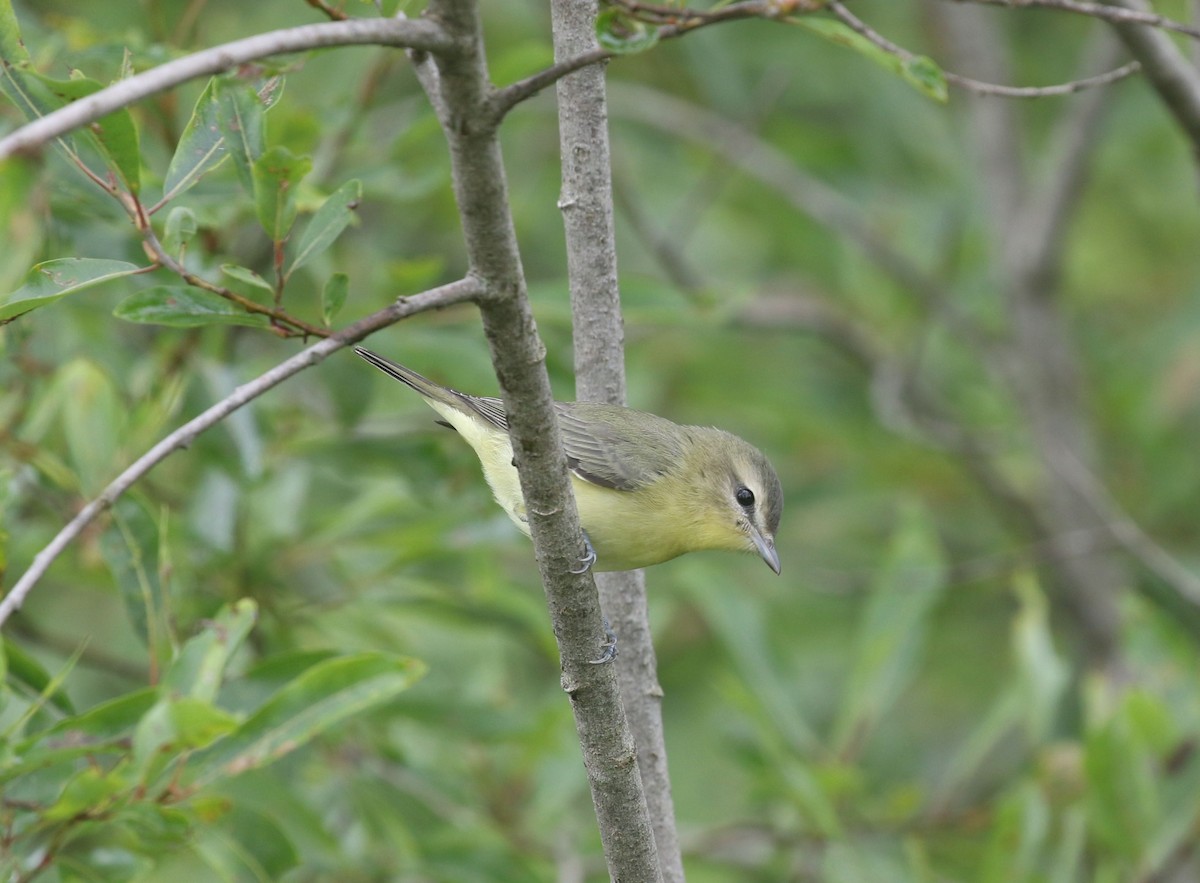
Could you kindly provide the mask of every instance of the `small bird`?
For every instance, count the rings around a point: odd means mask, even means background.
[[[710,549],[755,552],[777,575],[781,569],[775,541],[783,506],[783,491],[775,470],[760,451],[737,436],[714,428],[678,425],[652,414],[610,404],[556,401],[555,406],[581,523],[591,549],[583,562],[603,571],[632,570],[667,561],[687,552]],[[473,396],[442,386],[405,367],[358,346],[354,350],[371,364],[415,390],[474,450],[497,502],[526,535],[530,533],[502,400]]]

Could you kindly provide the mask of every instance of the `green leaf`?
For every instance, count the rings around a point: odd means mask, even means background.
[[[167,626],[169,622],[160,574],[159,552],[161,543],[158,523],[140,502],[126,495],[114,506],[114,522],[101,539],[101,551],[118,587],[135,630],[150,650],[152,658],[161,658],[163,638],[168,637]]]
[[[3,653],[8,676],[21,684],[34,693],[41,694],[46,690],[51,681],[51,677],[44,667],[10,638],[0,643]],[[50,695],[51,703],[66,713],[75,713],[70,700],[64,692],[55,692]]]
[[[1037,872],[1041,853],[1049,836],[1052,817],[1044,795],[1034,783],[1025,783],[998,803],[996,817],[992,824],[990,841],[984,855],[980,874],[975,878],[982,883],[1025,883],[1043,879]]]
[[[288,684],[229,736],[191,759],[187,769],[195,772],[200,785],[271,763],[339,724],[347,718],[384,703],[408,688],[425,673],[425,665],[417,660],[374,653],[366,653],[321,662]]]
[[[156,688],[146,687],[97,705],[74,717],[61,721],[41,735],[59,741],[64,741],[99,743],[126,738],[133,730],[138,722],[155,703],[159,692]],[[22,747],[27,751],[32,742]]]
[[[192,210],[185,207],[175,207],[169,213],[165,227],[163,241],[164,249],[170,254],[181,257],[195,235],[198,228],[196,216]]]
[[[196,103],[171,160],[164,182],[162,202],[168,202],[189,189],[208,172],[220,166],[230,155],[230,143],[240,150],[239,173],[249,193],[252,188],[252,179],[248,172],[253,159],[262,151],[262,129],[261,110],[270,109],[282,93],[282,78],[274,77],[267,80],[256,91],[240,81],[231,81],[226,77],[213,77],[208,83]],[[226,139],[226,128],[235,127],[238,133],[236,138]],[[249,93],[255,94],[262,108],[257,111],[249,98]],[[249,132],[243,129],[244,124],[250,126]]]
[[[68,448],[82,487],[87,494],[97,493],[115,473],[125,412],[112,380],[100,365],[85,358],[75,358],[62,368],[57,379],[62,388],[67,404],[62,411],[62,421]]]
[[[228,156],[226,142],[220,128],[215,92],[217,79],[213,77],[208,83],[194,106],[192,114],[184,129],[170,163],[164,180],[162,201],[167,202],[191,188],[204,174],[220,165]]]
[[[259,274],[248,268],[232,264],[222,264],[221,269],[222,273],[249,286],[261,289],[273,295],[275,290],[272,285]]]
[[[618,9],[610,8],[601,12],[596,19],[596,33],[599,44],[603,49],[616,54],[631,54],[645,51],[656,45],[659,39],[659,30]]]
[[[62,106],[64,102],[50,94],[31,73],[29,55],[21,39],[19,26],[10,0],[3,0],[0,4],[0,88],[27,119],[36,119]]]
[[[268,320],[264,316],[247,312],[237,305],[211,292],[182,286],[157,286],[134,293],[120,302],[114,310],[114,316],[133,322],[178,327],[195,327],[213,324],[227,324],[253,326],[265,326]]]
[[[224,607],[213,620],[209,621],[201,632],[187,641],[163,679],[163,690],[176,695],[188,696],[208,702],[215,698],[220,687],[229,661],[241,646],[257,619],[257,606],[252,600],[242,599],[231,607]]]
[[[306,156],[297,157],[281,145],[270,149],[253,163],[253,189],[257,213],[260,223],[275,243],[285,241],[296,216],[296,203],[295,194],[297,186],[311,168],[311,159]]]
[[[131,263],[116,260],[89,258],[64,258],[43,262],[32,268],[24,285],[0,304],[0,321],[7,320],[36,308],[50,304],[64,297],[111,280],[132,275],[139,272],[139,268]]]
[[[123,107],[91,123],[83,130],[89,134],[109,168],[119,176],[129,192],[136,194],[140,191],[141,157],[137,130],[131,113]],[[88,96],[106,87],[101,83],[83,76],[74,76],[68,80],[60,80],[35,74],[48,91],[66,104]]]
[[[313,215],[296,247],[295,255],[287,272],[288,277],[312,257],[328,248],[352,221],[362,195],[361,181],[352,180],[347,182],[331,195]]]
[[[942,69],[932,60],[923,56],[903,57],[881,48],[840,21],[804,16],[786,20],[790,23],[812,32],[833,43],[850,48],[897,75],[921,92],[936,101],[944,104],[948,99],[948,89]]]
[[[321,294],[322,315],[325,326],[330,326],[345,303],[348,293],[348,276],[343,273],[335,273],[326,281]]]
[[[117,770],[106,772],[94,767],[87,767],[69,781],[57,801],[44,812],[43,817],[51,821],[65,821],[82,815],[99,813],[107,809],[114,801],[131,787],[131,783]]]
[[[912,505],[904,510],[883,566],[876,580],[858,631],[854,664],[835,731],[834,741],[840,754],[861,743],[899,696],[914,674],[928,619],[945,586],[945,569],[937,538],[922,509]]]
[[[1033,574],[1026,571],[1015,578],[1014,585],[1020,607],[1013,625],[1012,639],[1020,675],[1021,706],[1027,730],[1032,742],[1037,745],[1048,736],[1059,712],[1059,706],[1070,679],[1069,667],[1055,652],[1050,628],[1048,604]]]
[[[158,691],[153,688],[145,688],[96,706],[77,716],[60,721],[52,727],[24,740],[17,748],[19,762],[0,770],[0,784],[51,765],[79,757],[95,757],[106,751],[117,750],[123,755],[128,752],[127,742],[142,718],[154,705],[158,698]]]
[[[274,819],[268,815],[234,802],[222,824],[236,840],[242,859],[248,863],[252,861],[255,872],[264,880],[280,880],[291,869],[299,865],[300,857],[295,847]]]
[[[254,193],[253,167],[262,155],[265,147],[265,110],[263,102],[253,86],[239,79],[225,77],[215,79],[213,95],[216,106],[216,120],[244,187],[250,193]]]
[[[742,681],[759,702],[774,726],[784,736],[790,748],[800,751],[816,750],[821,743],[810,723],[804,719],[796,703],[792,686],[780,673],[782,668],[770,651],[771,643],[768,636],[768,619],[761,605],[745,595],[728,591],[722,586],[698,575],[688,582],[702,605],[711,628],[715,630]]]

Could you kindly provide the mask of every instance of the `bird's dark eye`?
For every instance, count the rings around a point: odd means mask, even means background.
[[[735,498],[740,505],[747,508],[752,506],[755,502],[755,495],[749,488],[743,487],[739,487],[735,494]]]

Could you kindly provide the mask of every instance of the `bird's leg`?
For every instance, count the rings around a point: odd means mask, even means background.
[[[600,657],[593,660],[589,660],[589,664],[605,664],[613,661],[617,655],[617,638],[606,615],[602,621],[605,634],[605,641],[601,646],[602,652]]]
[[[570,569],[569,572],[576,575],[586,573],[597,560],[597,556],[586,530],[582,530],[582,534],[585,546],[585,550],[584,554],[580,559],[580,567],[577,569]]]

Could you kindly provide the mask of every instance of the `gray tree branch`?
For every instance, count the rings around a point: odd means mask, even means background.
[[[561,657],[563,685],[572,704],[610,876],[619,881],[660,881],[661,877],[633,740],[623,709],[614,666],[591,664],[603,639],[599,598],[591,573],[575,573],[584,548],[544,363],[545,351],[531,312],[509,204],[495,117],[489,111],[490,88],[476,0],[432,0],[427,13],[440,21],[461,50],[432,56],[439,77],[422,76],[422,83],[438,90],[432,101],[441,104],[451,156],[452,176],[472,274],[481,280],[485,293],[478,301],[497,376],[503,393],[513,446],[538,564]]]
[[[572,307],[577,399],[625,405],[626,391],[623,344],[624,331],[618,284],[604,64],[591,65],[557,81],[557,90],[562,176],[560,207],[563,216]],[[665,883],[683,883],[684,875],[675,821],[661,711],[662,693],[649,621],[644,571],[597,574],[597,582],[604,609],[617,635],[620,651],[615,664],[623,702],[633,734],[662,876]],[[594,24],[599,5],[593,0],[555,0],[551,3],[556,63],[598,50]]]
[[[1151,25],[1127,23],[1113,23],[1112,26],[1132,56],[1139,61],[1147,78],[1192,144],[1194,153],[1200,154],[1200,72],[1166,34]],[[1144,0],[1103,0],[1114,12],[1125,11],[1154,18]]]
[[[165,63],[116,83],[23,126],[0,140],[0,161],[15,154],[37,150],[51,140],[149,96],[197,78],[222,72],[244,63],[276,55],[326,47],[369,44],[405,47],[431,52],[449,49],[450,42],[439,25],[431,19],[398,19],[358,19],[310,24],[268,32],[207,49]]]

